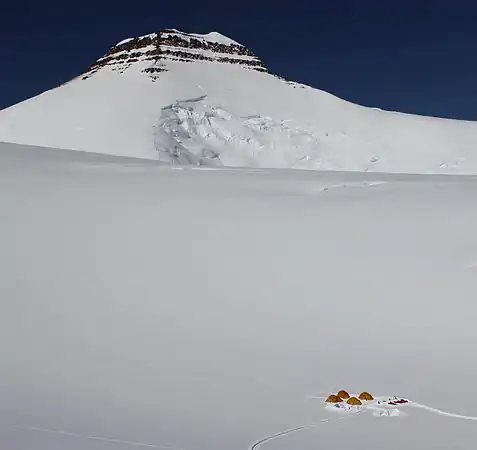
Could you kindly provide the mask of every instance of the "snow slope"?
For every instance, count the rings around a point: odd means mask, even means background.
[[[151,39],[151,45],[142,48],[123,66],[106,65],[86,79],[79,77],[66,84],[0,112],[0,141],[11,142],[161,160],[174,163],[260,167],[320,169],[422,173],[477,173],[477,123],[414,116],[358,106],[311,87],[282,80],[268,73],[217,60],[227,60],[228,54],[220,54],[221,50],[188,48],[189,55],[218,59],[213,61],[180,61],[184,48],[164,60],[145,60],[145,54],[154,51],[152,34],[139,39]],[[236,42],[215,33],[204,35],[187,35],[174,30],[163,36],[195,38],[207,44],[232,45]],[[242,63],[255,58],[242,53],[238,58]],[[163,46],[162,52],[174,52],[174,47]],[[127,56],[127,50],[115,54],[118,58]],[[129,44],[130,38],[117,46]]]
[[[147,448],[198,450],[244,450],[261,441],[260,450],[369,448],[441,450],[473,448],[476,421],[441,415],[446,411],[465,417],[477,417],[477,363],[473,357],[476,338],[477,243],[476,176],[427,176],[251,169],[207,169],[162,165],[154,161],[0,144],[0,355],[1,361],[0,448],[31,450],[108,450]],[[401,395],[434,409],[412,408],[404,421],[370,415],[347,415],[343,420],[309,397],[318,392],[334,392],[342,388],[355,392],[366,389],[376,395]]]

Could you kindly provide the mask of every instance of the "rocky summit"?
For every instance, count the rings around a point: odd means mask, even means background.
[[[148,35],[126,39],[115,45],[103,56],[90,66],[82,79],[88,79],[107,65],[113,70],[121,73],[137,63],[147,63],[141,71],[150,75],[153,80],[157,79],[158,74],[167,70],[165,63],[167,61],[198,62],[217,62],[227,64],[239,64],[246,68],[264,72],[268,71],[262,61],[244,46],[216,32],[202,35],[185,33],[174,29],[166,29]]]

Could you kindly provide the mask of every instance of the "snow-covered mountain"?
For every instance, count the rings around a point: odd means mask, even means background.
[[[264,64],[247,48],[217,32],[204,35],[188,34],[175,30],[165,30],[149,35],[124,40],[113,47],[83,74],[63,85],[0,112],[0,141],[161,160],[170,163],[238,166],[405,172],[477,173],[477,123],[408,115],[358,106],[311,87],[284,80],[269,73]]]

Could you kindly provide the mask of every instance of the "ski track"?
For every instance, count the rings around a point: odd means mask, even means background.
[[[461,415],[459,414],[446,412],[441,410],[417,403],[413,402],[410,402],[409,406],[421,409],[423,409],[430,412],[448,417],[461,419],[466,420],[468,420],[477,421],[477,417]]]
[[[257,450],[261,445],[265,443],[285,436],[296,432],[308,429],[314,428],[321,424],[326,423],[333,420],[339,420],[344,419],[351,416],[349,414],[348,416],[336,417],[329,417],[313,423],[293,428],[288,429],[262,438],[256,441],[248,447],[248,450]],[[358,415],[361,411],[354,414],[354,415]]]
[[[165,450],[185,450],[181,448],[164,445],[147,443],[143,442],[123,440],[119,439],[102,436],[88,435],[61,430],[30,426],[20,425],[16,425],[15,427],[39,432],[72,437],[89,440],[94,440],[113,443],[124,445],[139,447],[152,448],[157,448]]]

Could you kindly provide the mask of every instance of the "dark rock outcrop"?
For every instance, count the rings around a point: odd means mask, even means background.
[[[176,30],[166,29],[150,35],[129,39],[112,47],[106,54],[89,67],[82,79],[86,79],[90,77],[103,67],[110,66],[115,70],[122,72],[136,62],[151,61],[151,66],[141,70],[155,80],[159,73],[167,70],[164,63],[168,60],[187,62],[202,61],[217,62],[229,64],[238,64],[250,69],[265,72],[269,71],[264,65],[252,52],[242,45],[234,43],[227,44],[215,42],[198,36],[190,35]]]

